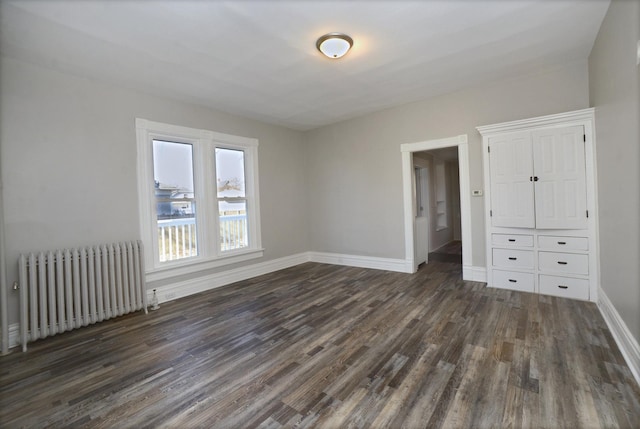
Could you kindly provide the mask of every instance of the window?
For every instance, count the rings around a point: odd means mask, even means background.
[[[178,143],[153,139],[153,151],[154,191],[158,237],[158,251],[159,261],[163,262],[197,256],[196,207],[193,171],[193,149],[192,144]]]
[[[215,152],[216,177],[218,212],[220,235],[220,251],[225,251],[246,248],[248,244],[247,223],[246,224],[247,202],[245,187],[244,156],[244,150],[227,149],[216,147]]]
[[[259,206],[257,172],[257,140],[253,139],[137,119],[138,167],[138,184],[140,200],[140,221],[149,281],[242,261],[262,256],[259,222]]]

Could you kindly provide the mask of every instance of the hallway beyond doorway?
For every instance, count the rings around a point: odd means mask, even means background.
[[[453,263],[462,264],[462,242],[458,240],[454,240],[442,246],[434,251],[429,253],[429,261],[435,261]]]

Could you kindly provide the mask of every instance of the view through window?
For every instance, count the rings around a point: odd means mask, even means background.
[[[153,140],[154,190],[155,188],[156,212],[158,228],[158,244],[159,258],[161,262],[195,256],[198,255],[196,227],[196,207],[193,168],[193,149],[191,144],[177,143],[158,140]]]

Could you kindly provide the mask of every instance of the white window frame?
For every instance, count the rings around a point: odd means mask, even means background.
[[[145,249],[146,280],[151,281],[164,279],[262,257],[264,252],[261,241],[258,171],[258,139],[231,135],[205,130],[173,125],[136,118],[137,158],[137,166],[140,225],[141,234]],[[153,140],[162,140],[171,142],[191,144],[193,148],[194,195],[196,203],[196,230],[198,245],[198,256],[164,262],[160,262],[158,250],[157,221],[154,186],[153,155]],[[215,164],[215,148],[240,150],[244,151],[247,211],[248,247],[221,252],[219,244],[219,222]]]

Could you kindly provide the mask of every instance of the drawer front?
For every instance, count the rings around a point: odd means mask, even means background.
[[[534,292],[534,273],[526,273],[497,270],[493,270],[492,286],[497,288],[517,290],[527,292]]]
[[[533,251],[512,249],[493,249],[493,264],[494,266],[510,268],[523,268],[534,269],[534,255]]]
[[[561,251],[567,250],[586,251],[588,250],[588,239],[585,237],[572,237],[550,236],[538,236],[538,244],[540,248]]]
[[[571,274],[577,274],[588,275],[588,255],[580,254],[574,254],[554,252],[539,252],[538,259],[539,269],[542,271]]]
[[[544,294],[576,299],[587,300],[589,299],[589,284],[588,280],[565,277],[544,275],[540,275],[539,282],[539,293]]]
[[[506,234],[492,234],[492,244],[500,246],[512,246],[533,247],[534,240],[532,235]]]

